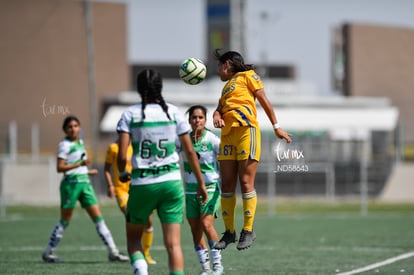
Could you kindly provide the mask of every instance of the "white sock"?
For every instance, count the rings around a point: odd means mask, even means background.
[[[104,220],[102,220],[96,223],[96,229],[98,233],[98,234],[104,243],[108,248],[109,252],[114,253],[118,253],[118,250],[116,246],[111,233],[105,223]]]
[[[210,270],[210,266],[209,253],[207,249],[203,249],[200,247],[196,247],[196,254],[200,264],[202,268],[202,270]]]
[[[222,266],[222,258],[221,251],[216,249],[211,249],[211,254],[213,266]]]
[[[146,259],[139,259],[135,261],[131,264],[131,265],[133,272],[136,275],[148,275],[148,266],[146,261],[144,260]]]
[[[47,247],[46,250],[47,253],[51,253],[50,252],[55,250],[58,244],[62,238],[63,237],[64,229],[65,229],[62,223],[60,222],[58,222],[55,226],[53,230],[49,239],[49,242]]]

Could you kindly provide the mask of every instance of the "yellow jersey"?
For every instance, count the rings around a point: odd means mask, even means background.
[[[115,187],[129,185],[129,183],[122,183],[119,179],[119,171],[117,162],[117,158],[119,150],[118,144],[117,143],[113,143],[108,146],[108,147],[106,155],[105,162],[111,164],[112,166],[113,183]],[[127,151],[127,161],[126,165],[125,170],[131,172],[132,170],[132,165],[131,161],[133,150],[131,145],[129,145]]]
[[[221,114],[226,126],[222,130],[222,134],[228,134],[232,126],[233,127],[248,126],[258,128],[259,124],[257,118],[256,104],[255,102],[256,98],[255,93],[258,90],[263,88],[263,84],[258,74],[254,70],[250,70],[236,73],[225,85],[222,90],[221,98],[219,100],[219,104],[221,107]]]

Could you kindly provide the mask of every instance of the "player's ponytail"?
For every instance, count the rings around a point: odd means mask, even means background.
[[[145,118],[145,113],[144,111],[146,106],[148,102],[148,77],[148,70],[144,71],[143,71],[137,75],[137,90],[141,97],[142,101],[142,106],[141,110],[142,120],[146,119]]]
[[[165,101],[161,94],[159,96],[159,104],[162,108],[164,112],[167,116],[170,121],[171,119],[171,118],[168,112],[168,106]]]
[[[147,104],[150,103],[156,103],[160,105],[166,114],[170,121],[171,119],[168,113],[168,106],[165,101],[161,94],[162,88],[162,78],[161,74],[157,71],[150,69],[146,69],[142,71],[137,75],[137,88],[138,92],[141,96],[142,100],[142,118],[145,119],[145,115],[144,111]]]

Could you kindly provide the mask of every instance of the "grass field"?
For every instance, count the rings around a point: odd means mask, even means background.
[[[238,252],[234,245],[230,245],[223,253],[223,261],[226,274],[337,274],[344,273],[414,251],[414,205],[392,205],[370,204],[368,208],[368,216],[361,217],[358,204],[349,203],[343,204],[290,202],[277,203],[277,214],[271,217],[267,215],[266,205],[259,206],[255,224],[257,239],[251,249]],[[0,220],[0,274],[133,274],[128,263],[111,263],[107,261],[107,253],[95,231],[94,226],[81,208],[77,208],[72,222],[66,231],[57,251],[58,255],[66,261],[62,264],[46,264],[41,261],[41,254],[47,243],[50,233],[58,218],[59,212],[57,207],[40,207],[15,206],[7,208],[7,215]],[[105,204],[102,208],[106,222],[111,230],[120,249],[126,252],[123,217],[114,204]],[[154,218],[155,232],[154,246],[152,250],[153,257],[159,264],[150,267],[150,274],[167,274],[167,257],[162,242],[159,221]],[[362,274],[414,274],[414,257],[408,256],[407,258],[376,267]],[[188,224],[185,222],[182,228],[182,240],[185,259],[185,274],[199,274],[199,265],[194,254]],[[219,234],[223,231],[222,220],[218,219],[216,224]],[[241,219],[236,221],[238,231],[241,227]],[[241,216],[240,208],[237,213]]]

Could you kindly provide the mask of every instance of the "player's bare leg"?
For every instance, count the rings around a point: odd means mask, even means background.
[[[169,264],[169,268],[170,272],[176,272],[177,274],[184,273],[184,259],[182,250],[181,245],[181,224],[170,224],[162,223],[162,227],[164,239],[164,243],[168,253]]]

